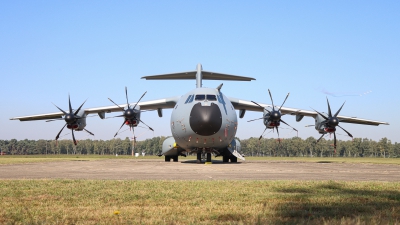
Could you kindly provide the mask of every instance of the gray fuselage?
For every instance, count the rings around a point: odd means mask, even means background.
[[[238,124],[235,110],[228,98],[215,88],[205,88],[201,87],[191,91],[182,96],[174,108],[171,115],[171,131],[177,145],[181,148],[187,151],[204,148],[217,149],[226,148],[234,138],[236,133]]]

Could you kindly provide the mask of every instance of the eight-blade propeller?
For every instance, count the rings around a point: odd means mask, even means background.
[[[69,97],[69,109],[68,113],[63,110],[57,106],[53,103],[53,105],[57,107],[60,111],[64,113],[64,119],[66,123],[62,128],[57,135],[55,139],[57,141],[59,138],[61,133],[66,126],[69,130],[70,128],[72,132],[72,136],[74,144],[77,145],[77,143],[74,134],[74,129],[76,129],[79,127],[78,120],[82,118],[81,117],[77,115],[86,101],[86,99],[74,113],[71,106],[70,95]],[[87,132],[92,135],[95,135],[89,131],[85,129],[83,129]]]
[[[333,115],[332,116],[330,105],[327,97],[328,113],[328,117],[323,114],[319,112],[314,109],[313,110],[319,114],[319,115],[325,119],[326,120],[321,123],[322,124],[326,127],[325,128],[324,130],[328,133],[333,133],[334,135],[334,148],[336,151],[336,126],[341,128],[341,129],[347,133],[347,135],[353,138],[353,136],[346,130],[340,126],[339,125],[340,120],[337,117],[343,106],[344,106],[345,102],[342,105],[337,112]],[[324,134],[315,142],[319,142],[325,134]]]
[[[262,108],[264,108],[264,110],[268,112],[264,117],[258,119],[254,119],[256,120],[268,118],[267,122],[269,122],[269,126],[273,128],[271,129],[275,129],[276,128],[278,135],[278,139],[279,137],[279,133],[278,126],[280,125],[280,121],[281,122],[292,128],[292,129],[296,131],[298,130],[292,127],[284,121],[281,118],[282,115],[280,110],[286,101],[290,93],[288,93],[284,101],[278,110],[275,110],[275,106],[274,105],[272,96],[270,90],[268,89],[269,94],[271,99],[272,105],[272,109],[271,111],[263,107],[259,104],[253,101],[251,102]],[[267,124],[266,127],[259,139],[260,140],[265,132],[268,128]],[[251,120],[247,122],[251,122],[255,120]]]
[[[132,130],[134,134],[134,126],[137,125],[137,121],[139,121],[141,122],[151,130],[154,131],[153,128],[150,127],[145,123],[137,117],[138,112],[136,111],[139,111],[134,109],[148,91],[145,92],[135,104],[131,109],[131,107],[128,100],[127,87],[125,87],[126,98],[127,102],[127,108],[126,110],[117,104],[109,98],[108,99],[114,104],[120,108],[123,112],[123,114],[116,117],[124,117],[124,121],[119,129],[114,136],[114,137],[118,135],[118,133],[125,124],[129,125],[130,129],[132,129]]]

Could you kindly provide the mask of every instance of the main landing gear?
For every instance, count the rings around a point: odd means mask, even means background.
[[[174,162],[178,162],[178,155],[174,156],[165,156],[165,162],[170,162],[172,158]]]
[[[210,153],[206,153],[206,163],[212,163],[212,154]],[[199,163],[203,162],[202,161],[202,152],[198,152],[197,154],[197,158],[196,162]]]

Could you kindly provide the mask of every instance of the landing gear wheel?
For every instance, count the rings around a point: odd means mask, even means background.
[[[236,163],[237,161],[237,157],[233,155],[231,155],[230,159],[232,163]]]
[[[206,162],[211,162],[211,153],[207,153],[207,158]]]
[[[171,158],[171,156],[165,156],[165,162],[170,162]]]
[[[223,155],[223,162],[229,162],[229,156],[227,155]]]
[[[173,156],[172,158],[174,162],[178,162],[178,154],[177,156]]]
[[[202,153],[200,152],[198,153],[197,154],[197,163],[201,163],[201,159]]]

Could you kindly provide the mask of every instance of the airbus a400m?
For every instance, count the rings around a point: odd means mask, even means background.
[[[71,107],[68,113],[64,111],[52,113],[11,118],[11,120],[29,121],[34,120],[57,120],[64,119],[69,129],[77,131],[84,130],[87,114],[97,114],[103,120],[106,113],[117,112],[124,112],[119,116],[124,119],[120,129],[127,124],[133,131],[141,122],[140,117],[141,111],[152,110],[157,110],[159,116],[163,117],[163,109],[172,109],[170,125],[172,135],[163,142],[161,154],[165,157],[165,161],[178,161],[178,156],[184,156],[188,153],[197,153],[197,161],[201,162],[202,154],[206,154],[206,161],[211,163],[211,155],[222,156],[223,162],[237,162],[238,158],[245,160],[240,153],[241,144],[235,137],[238,126],[238,117],[243,118],[247,110],[264,113],[262,118],[265,129],[276,129],[279,135],[278,127],[283,123],[298,131],[282,120],[281,116],[286,115],[295,116],[297,123],[305,117],[314,117],[316,130],[323,135],[327,133],[335,133],[335,128],[340,123],[352,123],[376,126],[389,123],[339,115],[340,109],[332,116],[330,109],[328,114],[314,111],[283,107],[287,97],[281,106],[274,105],[271,93],[269,90],[272,105],[259,103],[226,96],[222,91],[222,84],[215,88],[206,88],[202,86],[203,80],[251,81],[256,79],[249,77],[239,76],[206,71],[202,71],[202,65],[198,64],[195,71],[156,75],[141,77],[147,80],[176,80],[191,79],[196,80],[196,88],[181,96],[140,102],[143,96],[135,103],[129,103],[127,91],[125,89],[127,104],[117,104],[110,99],[114,105],[104,107],[81,109],[82,105],[75,112]],[[352,135],[345,130],[347,134]]]

